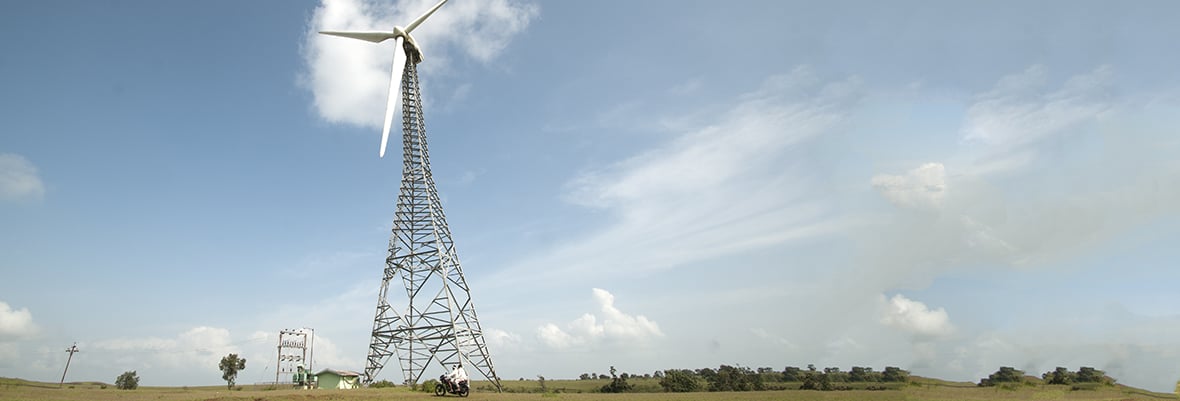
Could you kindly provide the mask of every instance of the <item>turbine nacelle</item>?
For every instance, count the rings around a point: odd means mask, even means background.
[[[377,43],[394,38],[401,51],[395,50],[385,116],[379,156],[383,158],[388,140],[389,132],[393,118],[400,103],[398,102],[402,77],[407,59],[415,65],[422,61],[422,53],[416,42],[410,33],[444,4],[448,0],[442,0],[425,13],[414,20],[405,27],[395,26],[392,31],[319,31],[322,34],[357,39]]]
[[[402,49],[408,57],[416,64],[422,62],[422,53],[412,35],[404,28],[396,25],[391,32],[377,31],[319,31],[320,34],[350,38],[368,41],[375,43],[380,43],[389,39],[403,38],[405,44]]]

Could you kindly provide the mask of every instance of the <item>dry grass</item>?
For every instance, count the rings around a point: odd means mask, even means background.
[[[501,393],[475,392],[467,400],[476,401],[500,401],[517,400],[554,401],[610,400],[617,401],[690,401],[737,400],[758,401],[781,400],[813,401],[922,400],[1153,400],[1176,399],[1172,394],[1157,393],[1121,386],[1104,386],[1095,390],[1073,391],[1067,386],[1015,386],[1009,389],[976,387],[972,384],[919,379],[916,384],[906,386],[899,390],[877,391],[836,391],[828,392],[793,390],[728,393],[629,393],[625,394],[579,393]],[[65,388],[57,388],[57,384],[30,382],[12,379],[0,379],[0,401],[71,401],[76,400],[115,401],[301,401],[460,400],[455,395],[442,398],[401,387],[380,389],[334,390],[269,390],[262,386],[247,386],[238,392],[218,386],[178,388],[174,387],[143,387],[131,391],[118,390],[109,384],[104,390],[101,383],[67,383]],[[579,383],[575,380],[549,380],[546,386],[551,389],[588,390],[595,388],[595,383]],[[506,381],[504,385],[527,391],[535,381]]]

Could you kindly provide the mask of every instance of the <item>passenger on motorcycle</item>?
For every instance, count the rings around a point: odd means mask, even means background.
[[[468,380],[468,375],[460,364],[454,365],[452,370],[447,376],[450,385],[455,386],[452,391],[457,391],[459,386],[465,385]]]

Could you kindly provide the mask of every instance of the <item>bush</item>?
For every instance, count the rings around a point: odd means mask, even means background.
[[[599,390],[604,393],[618,393],[627,392],[633,390],[633,385],[627,383],[626,378],[616,375],[616,370],[612,365],[610,370],[612,377],[612,382],[604,386]]]
[[[987,378],[981,379],[978,385],[979,387],[995,386],[1002,383],[1022,383],[1024,380],[1024,372],[1011,367],[1001,367],[998,371],[992,374]]]
[[[419,390],[423,392],[430,393],[434,393],[437,386],[442,385],[439,381],[435,379],[431,379],[424,382],[419,386]]]
[[[686,370],[668,370],[663,373],[663,378],[659,380],[659,384],[665,392],[694,392],[699,391],[701,387],[699,382],[697,381],[693,372]]]
[[[118,389],[125,390],[135,390],[138,386],[139,378],[136,371],[127,371],[122,374],[116,378],[115,384]]]
[[[395,387],[394,383],[388,380],[381,380],[374,382],[369,385],[370,388],[390,388]]]

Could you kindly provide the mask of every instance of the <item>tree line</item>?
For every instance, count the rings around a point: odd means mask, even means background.
[[[610,376],[587,373],[580,374],[580,380],[611,379],[611,383],[602,387],[601,392],[627,392],[634,388],[626,380],[630,378],[652,378],[659,379],[659,384],[665,392],[730,391],[758,391],[789,388],[786,384],[798,383],[798,389],[827,391],[852,389],[847,383],[870,383],[907,382],[910,373],[897,367],[886,367],[882,372],[869,367],[854,366],[847,372],[835,367],[829,367],[821,370],[810,364],[806,369],[789,366],[780,371],[768,367],[752,368],[741,366],[721,365],[717,368],[687,369],[668,369],[640,376],[627,373],[616,374],[616,369],[612,366]],[[884,386],[871,386],[859,388],[874,390],[884,390]]]
[[[1115,383],[1116,379],[1106,375],[1104,371],[1089,367],[1082,366],[1078,371],[1071,371],[1064,367],[1058,367],[1054,370],[1048,371],[1041,375],[1044,384],[1070,385],[1088,383],[1111,385]],[[1024,371],[1009,367],[1000,367],[998,371],[980,380],[978,386],[983,387],[994,386],[1006,384],[1021,384],[1026,382]]]

